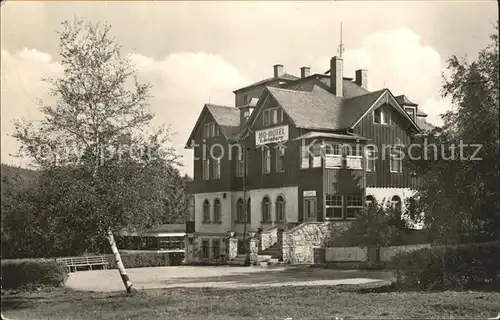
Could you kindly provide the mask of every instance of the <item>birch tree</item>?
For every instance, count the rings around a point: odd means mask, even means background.
[[[125,228],[140,229],[158,223],[164,211],[164,196],[167,189],[169,171],[178,158],[173,148],[168,147],[170,132],[164,125],[154,132],[147,132],[152,126],[151,122],[154,116],[148,109],[151,85],[139,83],[136,72],[128,57],[121,56],[121,48],[111,36],[109,25],[95,24],[83,19],[77,19],[70,21],[64,21],[58,34],[60,38],[59,51],[64,74],[59,78],[43,79],[51,85],[50,93],[55,103],[39,101],[43,121],[31,122],[21,119],[16,122],[14,135],[22,144],[21,153],[34,159],[36,164],[47,172],[72,177],[56,202],[59,210],[66,210],[69,219],[85,223],[88,229],[95,230],[96,235],[106,237],[114,254],[126,291],[131,293],[132,284],[127,274],[116,245],[114,235]]]

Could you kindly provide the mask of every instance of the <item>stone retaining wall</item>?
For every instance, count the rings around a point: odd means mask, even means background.
[[[278,231],[278,243],[281,244],[283,261],[294,264],[303,263],[314,263],[314,249],[319,248],[324,246],[326,241],[330,240],[334,233],[342,231],[348,226],[348,222],[313,222],[309,223],[304,223],[288,231]]]

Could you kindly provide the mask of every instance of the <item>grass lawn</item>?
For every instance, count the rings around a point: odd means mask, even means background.
[[[451,319],[465,318],[485,319],[496,316],[500,311],[500,293],[482,292],[384,292],[374,292],[366,285],[360,286],[277,287],[253,289],[159,289],[138,291],[131,296],[121,293],[79,292],[66,289],[49,290],[27,293],[5,294],[2,298],[3,315],[13,320],[32,319],[216,319],[284,319],[288,317],[295,319],[331,319],[337,317],[363,319],[386,318]]]

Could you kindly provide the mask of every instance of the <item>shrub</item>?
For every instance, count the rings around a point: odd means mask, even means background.
[[[390,268],[395,272],[397,285],[409,288],[428,289],[479,289],[489,287],[500,289],[500,246],[500,242],[491,242],[487,243],[450,246],[436,246],[409,252],[398,253],[389,264]]]
[[[63,286],[69,276],[64,263],[62,262],[50,259],[20,259],[18,260],[4,260],[1,262],[2,280],[2,289],[31,289],[37,287],[54,287]]]
[[[181,265],[184,257],[184,253],[180,252],[168,252],[164,253],[150,252],[142,252],[140,253],[121,253],[121,258],[125,268],[139,268],[146,267],[169,266],[176,266]],[[114,255],[106,255],[106,256],[109,263],[108,268],[115,269],[118,267],[115,261]]]

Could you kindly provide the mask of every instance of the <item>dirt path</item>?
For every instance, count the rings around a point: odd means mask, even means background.
[[[332,270],[291,267],[279,267],[275,268],[218,266],[219,267],[196,267],[183,266],[179,267],[161,267],[128,269],[128,273],[136,289],[142,289],[185,287],[215,287],[232,288],[255,287],[292,286],[306,286],[352,284],[366,283],[383,280],[389,280],[393,277],[389,272],[373,271],[339,270]],[[66,284],[67,287],[77,290],[110,292],[124,290],[117,270],[100,270],[98,271],[81,271],[71,274]]]

